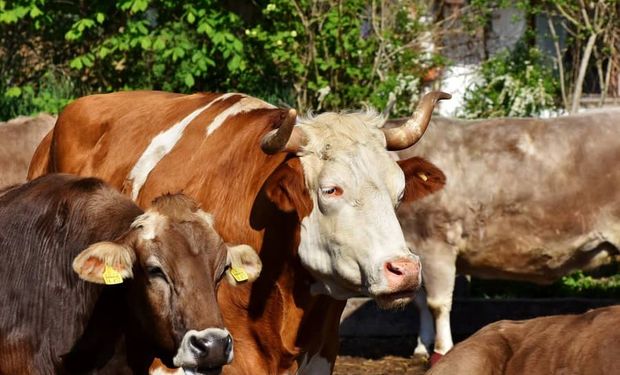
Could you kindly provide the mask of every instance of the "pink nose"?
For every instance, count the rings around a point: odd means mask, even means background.
[[[413,290],[419,287],[420,276],[420,264],[419,260],[414,260],[401,258],[396,260],[385,263],[384,268],[385,275],[387,279],[389,288],[394,292]]]

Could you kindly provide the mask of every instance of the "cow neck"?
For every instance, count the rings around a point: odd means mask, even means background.
[[[301,220],[311,213],[312,202],[301,212],[282,212],[266,196],[262,188],[270,175],[284,163],[300,163],[298,158],[280,154],[267,156],[257,147],[264,130],[247,139],[238,140],[237,165],[247,166],[241,181],[239,175],[228,181],[231,173],[215,174],[222,177],[217,181],[202,179],[203,185],[193,183],[189,186],[201,186],[201,191],[188,193],[197,196],[206,209],[214,214],[216,229],[226,242],[250,244],[259,252],[264,265],[260,278],[251,285],[233,288],[223,283],[219,290],[218,298],[226,324],[236,341],[236,351],[247,356],[244,363],[261,362],[271,372],[297,368],[296,360],[303,354],[313,355],[321,351],[329,351],[324,356],[335,357],[337,351],[339,318],[345,303],[328,297],[311,295],[310,288],[314,278],[302,267],[297,251],[300,241]],[[224,190],[211,191],[214,185],[228,187]],[[243,366],[244,360],[236,360],[232,366]],[[216,206],[210,196],[220,196]],[[240,197],[255,197],[247,203]]]

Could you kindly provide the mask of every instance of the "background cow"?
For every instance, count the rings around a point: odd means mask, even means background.
[[[481,277],[549,283],[576,269],[597,267],[617,257],[620,239],[620,170],[616,167],[620,162],[620,110],[548,119],[497,119],[466,122],[448,119],[435,119],[425,136],[414,149],[400,152],[398,157],[406,159],[414,152],[436,163],[447,175],[447,184],[443,190],[412,205],[403,205],[398,212],[408,243],[421,254],[427,301],[422,294],[416,301],[421,310],[421,333],[415,354],[425,355],[435,336],[435,352],[443,354],[452,347],[449,318],[455,274],[460,273]],[[433,316],[437,333],[433,333]]]
[[[56,118],[46,114],[41,114],[35,117],[20,117],[0,124],[0,188],[7,186],[25,182],[27,176],[29,164],[37,146],[48,132],[52,129]]]
[[[2,260],[0,269],[0,374],[102,373],[119,374],[129,372],[145,374],[155,355],[168,364],[186,368],[196,374],[218,370],[232,359],[232,340],[224,325],[216,301],[216,285],[223,277],[228,265],[245,266],[248,278],[255,279],[261,264],[252,248],[244,245],[227,248],[212,227],[212,219],[191,200],[180,195],[158,197],[145,213],[131,201],[97,179],[58,175],[48,175],[6,191],[0,196],[0,252]],[[99,284],[122,284],[117,286]]]
[[[99,176],[144,206],[160,193],[182,191],[195,199],[215,217],[216,229],[226,241],[248,244],[259,250],[264,267],[258,281],[240,289],[220,288],[218,297],[227,326],[232,331],[238,356],[229,371],[244,373],[329,373],[337,356],[339,319],[347,297],[363,294],[373,297],[384,307],[397,307],[411,300],[420,283],[419,259],[407,245],[395,213],[395,207],[402,201],[413,201],[443,187],[444,177],[440,170],[422,159],[415,157],[395,163],[386,149],[403,149],[415,143],[424,133],[436,101],[450,96],[436,91],[424,97],[415,116],[401,128],[382,130],[384,119],[374,112],[328,113],[297,119],[296,111],[281,109],[243,94],[203,94],[187,95],[142,91],[90,96],[74,101],[60,115],[53,134],[44,140],[33,158],[29,176],[56,171]]]
[[[521,321],[499,321],[483,328],[466,340],[458,344],[429,371],[428,375],[475,374],[480,375],[546,375],[550,374],[593,375],[617,374],[620,367],[620,332],[617,328],[620,324],[620,305],[592,310],[580,315],[551,316]]]

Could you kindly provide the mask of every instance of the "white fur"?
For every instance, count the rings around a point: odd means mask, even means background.
[[[155,211],[147,211],[147,212],[137,217],[131,225],[131,229],[141,227],[140,236],[143,240],[149,241],[155,239],[158,233],[162,231],[164,227],[167,223],[168,218]]]
[[[128,178],[132,181],[132,199],[135,200],[138,198],[140,191],[148,176],[155,167],[174,147],[181,138],[186,127],[198,116],[214,104],[235,95],[240,94],[230,93],[222,95],[205,105],[197,109],[165,131],[162,132],[153,138],[151,142],[136,163],[130,173]]]
[[[214,131],[218,129],[229,117],[242,113],[251,111],[255,109],[266,108],[277,108],[270,104],[258,99],[251,97],[244,97],[228,108],[217,115],[210,124],[207,129],[207,136],[211,135]]]
[[[409,250],[395,213],[394,208],[405,187],[404,173],[385,149],[385,139],[380,129],[385,120],[372,110],[367,112],[343,114],[326,113],[313,117],[301,118],[297,126],[304,132],[308,141],[299,153],[305,176],[305,180],[313,202],[313,211],[302,220],[299,253],[302,263],[315,277],[316,282],[311,289],[313,293],[323,293],[339,299],[345,299],[361,293],[372,296],[392,292],[385,276],[384,267],[385,262],[397,259],[417,259]],[[321,188],[337,185],[343,188],[344,194],[338,198],[327,198],[321,194]]]

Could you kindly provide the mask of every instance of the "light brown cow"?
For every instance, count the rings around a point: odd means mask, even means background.
[[[480,375],[603,375],[618,374],[620,367],[620,305],[592,310],[580,315],[561,315],[544,317],[522,321],[501,321],[488,325],[466,340],[458,344],[429,371],[427,375],[473,374]]]
[[[408,242],[421,255],[428,308],[422,292],[416,300],[421,312],[421,333],[415,354],[426,355],[435,338],[435,353],[444,354],[452,347],[449,318],[455,273],[468,274],[478,277],[528,281],[544,284],[552,282],[577,269],[596,267],[611,261],[618,253],[620,241],[620,169],[615,167],[620,163],[620,110],[607,110],[602,112],[549,119],[500,119],[473,121],[435,119],[423,139],[411,150],[399,152],[400,158],[409,158],[413,152],[435,162],[447,174],[447,184],[443,190],[412,205],[402,205],[398,214]],[[433,319],[436,327],[436,336],[433,330]]]
[[[27,176],[29,164],[37,146],[54,125],[56,118],[47,114],[41,114],[35,117],[20,117],[0,124],[0,188],[7,186],[25,182]]]
[[[337,354],[339,318],[347,298],[359,294],[372,295],[383,307],[397,307],[411,300],[420,283],[419,260],[406,243],[394,210],[401,200],[413,201],[442,187],[444,175],[430,163],[416,157],[396,163],[386,150],[406,148],[418,140],[427,127],[435,102],[448,95],[435,92],[426,96],[414,118],[401,128],[382,131],[384,119],[372,111],[346,114],[328,113],[298,119],[294,110],[280,109],[255,98],[240,94],[206,94],[184,95],[156,92],[122,92],[82,98],[69,105],[60,116],[54,131],[39,147],[31,165],[31,177],[52,170],[101,177],[131,196],[143,206],[160,193],[182,191],[194,198],[215,217],[216,228],[226,241],[247,244],[259,250],[263,265],[261,276],[256,282],[241,289],[221,288],[218,296],[225,320],[234,337],[237,357],[227,372],[273,374],[287,372],[330,373]]]

